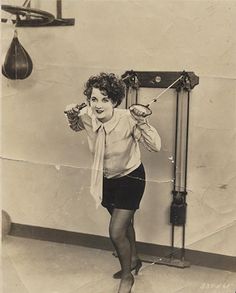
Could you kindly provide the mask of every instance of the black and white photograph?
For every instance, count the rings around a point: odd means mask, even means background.
[[[236,56],[236,0],[1,0],[1,201],[1,293],[236,293]]]

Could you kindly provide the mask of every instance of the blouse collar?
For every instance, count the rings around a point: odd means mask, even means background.
[[[114,110],[112,118],[108,121],[104,123],[103,123],[97,119],[95,115],[92,112],[91,108],[89,108],[88,111],[88,115],[91,117],[92,121],[92,128],[95,133],[102,125],[104,127],[105,131],[107,134],[111,132],[117,125],[119,123],[120,117],[119,113],[115,107]]]

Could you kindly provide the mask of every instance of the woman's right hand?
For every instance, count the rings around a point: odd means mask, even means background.
[[[72,119],[78,116],[80,112],[80,105],[76,104],[69,104],[71,105],[67,105],[65,110],[64,112],[68,117],[68,118]]]

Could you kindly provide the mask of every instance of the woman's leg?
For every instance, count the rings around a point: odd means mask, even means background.
[[[137,261],[139,258],[137,254],[136,244],[136,240],[134,226],[134,216],[133,216],[128,227],[127,232],[127,237],[130,243],[131,249],[131,268],[133,268],[137,263]],[[107,209],[111,216],[112,216],[113,211],[114,209],[112,208],[108,208],[107,206]]]
[[[117,252],[121,267],[122,272],[121,277],[121,281],[120,285],[119,292],[128,292],[132,286],[134,281],[131,272],[131,247],[130,242],[127,236],[128,227],[129,227],[132,219],[135,212],[134,210],[130,210],[118,209],[115,208],[112,213],[109,229],[110,238]]]
[[[137,261],[139,258],[137,254],[136,241],[136,239],[134,227],[134,217],[133,217],[128,228],[127,232],[127,236],[129,240],[131,247],[131,267],[134,267],[137,263]]]

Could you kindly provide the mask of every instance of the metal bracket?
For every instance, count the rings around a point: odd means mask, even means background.
[[[164,257],[163,258],[159,257],[154,261],[155,264],[171,266],[173,267],[184,268],[190,267],[190,262],[185,260],[178,259],[171,257],[170,258]]]
[[[54,17],[54,15],[45,11],[39,10],[40,9],[31,8],[30,4],[30,0],[26,7],[24,6],[21,7],[9,5],[1,5],[2,10],[4,10],[12,14],[16,14],[16,19],[12,20],[13,24],[17,27],[36,27],[59,26],[71,26],[75,24],[75,19],[73,18],[62,18],[62,0],[57,0],[56,4],[57,12],[57,18]],[[7,22],[7,19],[3,18],[1,22]]]
[[[139,87],[152,88],[166,88],[176,80],[182,75],[184,75],[185,79],[185,84],[184,88],[187,89],[187,88],[192,89],[198,84],[199,84],[199,77],[194,74],[194,72],[188,72],[184,71],[180,72],[156,71],[137,71],[129,70],[131,71],[126,71],[122,76],[123,81],[127,84],[127,83],[131,82],[135,75],[136,79],[137,77]],[[170,88],[173,88],[177,89],[181,86],[181,81],[177,83]]]

